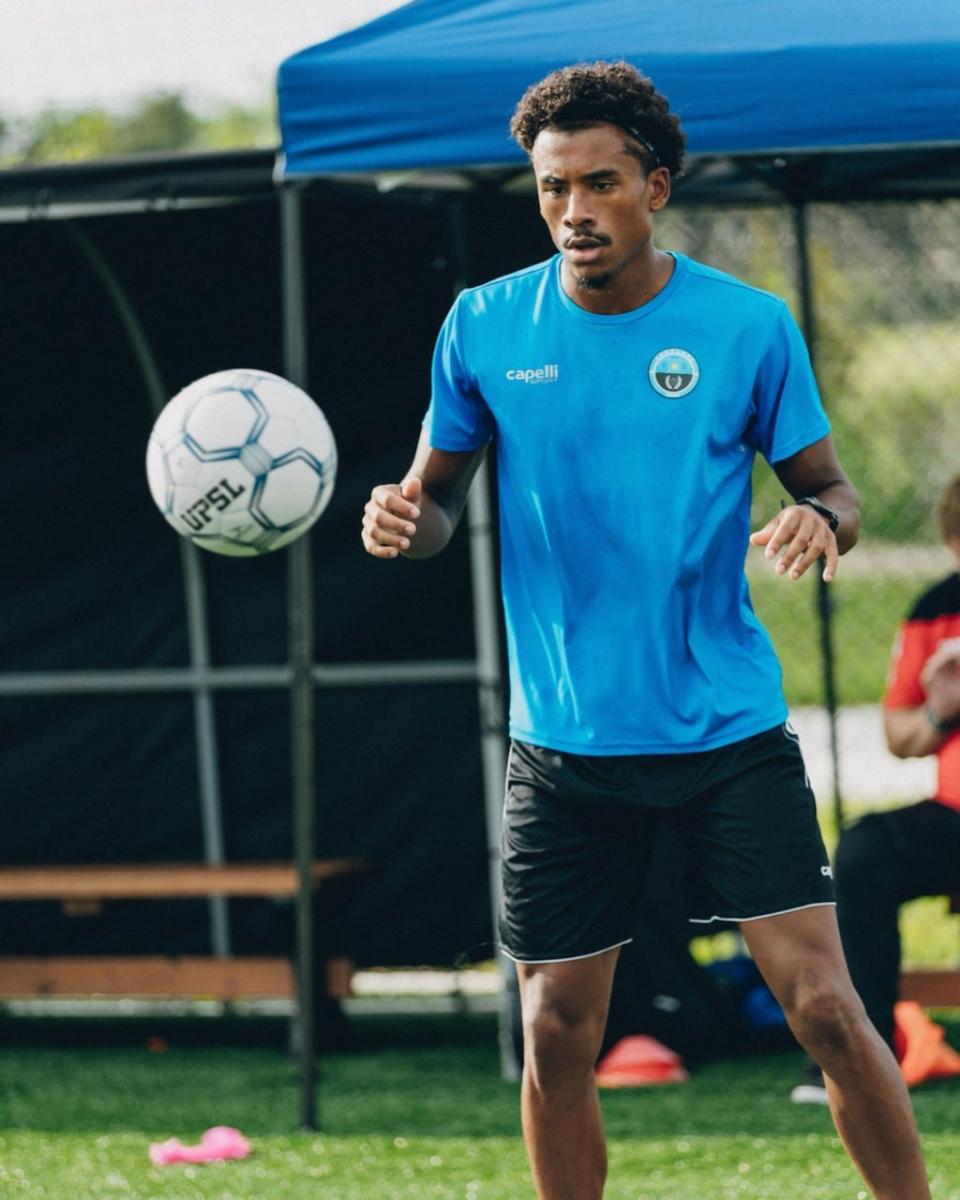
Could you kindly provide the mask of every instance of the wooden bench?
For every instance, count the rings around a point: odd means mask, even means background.
[[[293,966],[289,957],[148,956],[74,956],[0,957],[0,997],[100,995],[134,997],[198,997],[231,1000],[255,997],[291,997],[294,993]],[[295,864],[283,862],[217,864],[178,864],[0,867],[0,901],[59,901],[70,916],[86,916],[98,914],[106,900],[201,899],[212,897],[294,899],[299,888]],[[316,860],[313,865],[313,885],[318,889],[346,883],[370,871],[368,863],[359,859]],[[333,999],[348,996],[353,962],[340,956],[325,960],[325,993]]]
[[[900,999],[912,1000],[924,1007],[939,1008],[951,1008],[960,1007],[960,969],[930,969],[905,971],[901,976]],[[960,894],[948,896],[948,912],[960,915]]]

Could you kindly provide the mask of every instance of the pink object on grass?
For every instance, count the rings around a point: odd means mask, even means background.
[[[650,1037],[643,1035],[634,1035],[622,1039],[614,1046],[596,1067],[596,1080],[600,1087],[645,1086],[688,1081],[689,1076],[683,1066],[681,1058],[672,1050]]]
[[[151,1143],[149,1150],[150,1161],[157,1165],[168,1165],[178,1163],[200,1163],[245,1158],[250,1152],[250,1143],[237,1129],[218,1125],[205,1131],[199,1144],[191,1146],[182,1144],[176,1137],[161,1143]]]

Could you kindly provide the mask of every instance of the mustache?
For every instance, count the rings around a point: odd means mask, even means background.
[[[574,241],[587,240],[593,241],[599,245],[607,245],[611,244],[611,240],[609,236],[592,232],[585,231],[577,233],[572,233],[564,240],[563,244],[564,248],[571,248],[571,245]]]

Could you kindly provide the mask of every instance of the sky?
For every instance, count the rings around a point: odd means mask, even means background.
[[[223,100],[260,104],[270,95],[279,61],[291,53],[336,35],[399,6],[405,0],[0,0],[0,117],[28,115],[49,107],[76,107],[97,104],[121,110],[136,97],[154,90],[181,90],[196,109]]]

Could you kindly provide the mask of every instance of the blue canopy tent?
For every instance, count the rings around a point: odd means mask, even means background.
[[[304,382],[307,344],[302,292],[301,191],[319,177],[433,189],[516,189],[530,176],[523,156],[506,131],[514,105],[527,86],[561,64],[600,58],[626,58],[650,75],[679,114],[688,134],[689,166],[674,195],[680,204],[788,200],[794,208],[804,325],[815,350],[804,209],[810,200],[960,195],[960,12],[928,0],[905,6],[898,0],[812,0],[790,8],[779,0],[677,0],[669,6],[642,0],[414,0],[377,21],[295,54],[280,65],[278,83],[282,148],[276,165],[283,214],[286,371],[292,380]],[[477,654],[491,865],[495,863],[503,758],[498,718],[499,696],[496,597],[485,475],[480,474],[472,492],[470,515]],[[297,835],[303,875],[301,964],[310,963],[307,871],[312,843],[313,788],[310,725],[309,542],[304,538],[291,549],[291,619],[301,635],[292,656],[299,681],[295,740]],[[304,987],[304,1125],[314,1124],[309,998]],[[821,588],[821,621],[827,708],[835,713],[828,604]],[[463,231],[452,199],[451,247],[461,285],[468,281]],[[501,1036],[504,1066],[510,1055]]]
[[[282,146],[278,172],[283,181],[336,173],[375,173],[433,168],[462,171],[520,167],[524,157],[507,135],[508,116],[525,87],[559,65],[596,58],[626,57],[651,76],[680,116],[688,135],[693,176],[702,158],[861,155],[860,167],[874,175],[891,150],[950,160],[955,181],[960,141],[960,12],[929,0],[906,6],[895,0],[814,0],[792,7],[775,0],[681,0],[667,7],[648,0],[628,5],[617,0],[415,0],[374,22],[292,56],[280,65],[278,81]]]

